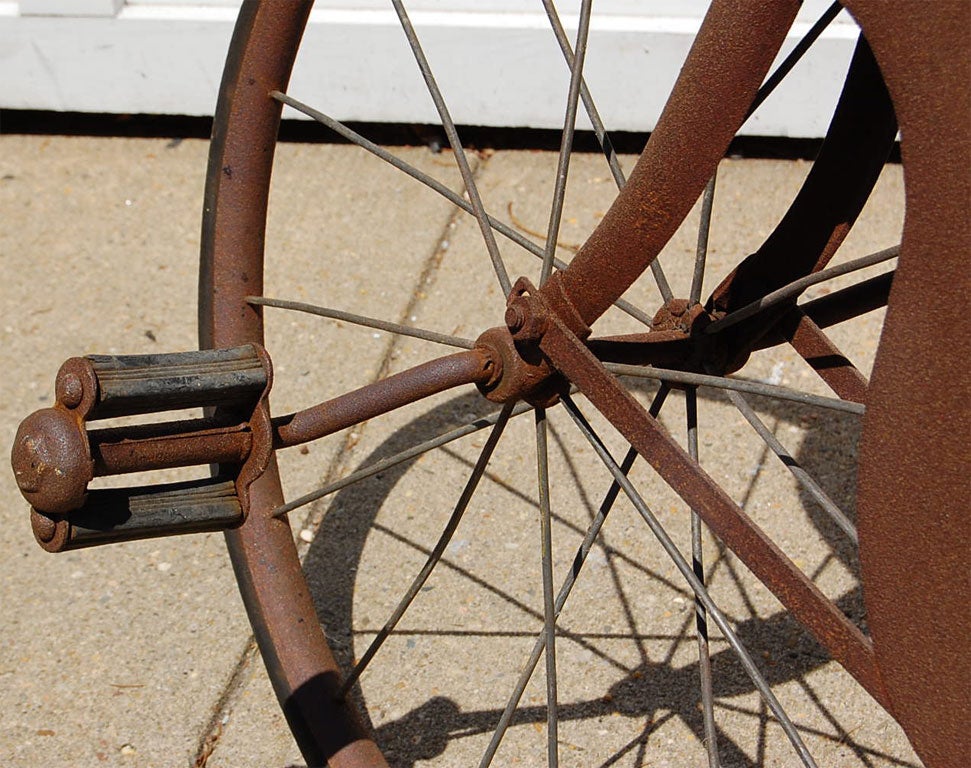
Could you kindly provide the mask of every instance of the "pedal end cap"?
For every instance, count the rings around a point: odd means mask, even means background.
[[[93,476],[93,467],[84,430],[75,415],[62,407],[42,409],[28,416],[19,426],[11,453],[11,461],[17,483],[22,494],[35,510],[46,516],[60,516],[79,508],[84,504],[88,484]]]

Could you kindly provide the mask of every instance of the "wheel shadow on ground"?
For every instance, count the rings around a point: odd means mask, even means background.
[[[304,565],[321,620],[338,661],[346,671],[353,664],[353,603],[356,569],[381,504],[413,464],[413,459],[338,492],[332,501],[306,557]],[[628,745],[601,765],[613,765],[629,751],[643,750],[653,731],[672,717],[680,718],[701,743],[706,738],[698,702],[698,664],[675,667],[648,663],[621,679],[600,697],[559,704],[561,720],[595,719],[620,714],[647,724]],[[377,727],[374,735],[395,766],[409,767],[443,754],[452,740],[493,731],[502,712],[498,710],[462,711],[452,699],[435,695],[400,718]],[[855,444],[859,434],[858,418],[772,400],[752,399],[762,417],[808,427],[795,459],[815,474],[829,496],[854,518],[852,503],[855,484],[855,451],[833,452],[829,438],[838,431]],[[749,619],[736,623],[736,630],[754,658],[773,658],[762,670],[771,686],[799,680],[830,661],[824,650],[784,611],[765,619]],[[453,398],[395,432],[359,464],[368,465],[495,410],[495,406],[474,393]],[[712,654],[716,700],[753,692],[753,684],[732,651],[726,649]],[[814,501],[803,494],[802,506],[835,558],[856,574],[856,552],[842,533]],[[725,765],[752,766],[758,765],[726,733],[719,733],[719,744]],[[877,753],[856,741],[838,725],[837,718],[824,711],[824,716],[839,733],[833,735],[865,765]],[[857,586],[840,596],[835,603],[845,614],[860,622],[864,615],[861,592]],[[514,716],[513,725],[546,722],[546,706],[524,706]],[[367,706],[355,688],[356,701],[367,718]],[[763,732],[769,716],[765,712],[752,714],[760,719]],[[644,392],[651,393],[651,385],[638,384]],[[708,399],[721,400],[721,394],[708,394]],[[816,707],[826,709],[816,698]]]

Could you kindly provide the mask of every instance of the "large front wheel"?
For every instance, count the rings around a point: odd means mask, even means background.
[[[545,724],[549,764],[575,738],[565,724],[621,715],[653,723],[597,759],[642,759],[654,745],[656,696],[689,697],[672,705],[710,760],[764,760],[764,736],[736,737],[732,697],[745,691],[755,698],[734,715],[781,723],[780,738],[811,766],[809,741],[825,742],[780,703],[781,680],[748,647],[787,633],[792,615],[902,722],[922,757],[931,765],[956,765],[968,747],[964,707],[968,668],[959,647],[970,622],[965,592],[949,581],[968,551],[968,517],[951,514],[947,498],[961,486],[964,429],[947,427],[967,386],[939,386],[963,370],[959,345],[932,344],[944,328],[968,331],[960,309],[967,224],[969,129],[951,111],[968,97],[961,74],[968,9],[962,2],[923,8],[921,29],[935,31],[929,46],[912,19],[880,14],[880,3],[850,3],[874,49],[860,45],[826,146],[790,209],[765,243],[722,262],[705,248],[709,218],[705,213],[696,257],[664,274],[655,258],[705,188],[785,35],[797,4],[780,2],[764,13],[717,2],[638,168],[570,268],[560,271],[547,293],[569,344],[582,341],[588,323],[601,338],[586,345],[602,361],[649,363],[659,389],[624,377],[633,407],[645,409],[636,432],[612,405],[603,369],[567,346],[526,359],[525,377],[501,397],[489,377],[476,379],[505,408],[445,434],[447,438],[492,429],[471,454],[456,450],[451,460],[468,466],[464,479],[445,467],[434,470],[435,485],[454,480],[458,487],[441,535],[421,545],[381,518],[372,492],[351,519],[346,495],[323,518],[328,540],[317,546],[313,583],[349,589],[347,575],[372,556],[361,548],[370,531],[415,549],[422,555],[388,609],[393,620],[368,614],[357,655],[368,663],[415,595],[431,588],[429,574],[459,569],[447,556],[470,537],[451,538],[483,477],[527,501],[525,509],[501,517],[501,527],[525,539],[533,497],[539,510],[535,602],[507,594],[503,601],[543,626],[523,651],[532,667],[545,658],[547,688],[539,697],[514,681],[521,661],[486,682],[487,671],[511,653],[461,650],[458,639],[522,634],[462,623],[481,614],[505,628],[503,615],[470,599],[436,632],[448,640],[415,666],[481,663],[469,675],[472,692],[501,691],[502,703],[467,706],[434,691],[419,694],[407,716],[381,704],[396,687],[370,668],[359,678],[380,742],[406,764],[468,736],[490,760],[507,728]],[[265,341],[263,316],[277,296],[264,281],[264,246],[271,171],[282,103],[327,122],[326,116],[285,93],[311,3],[249,3],[243,5],[224,75],[209,164],[200,291],[200,344],[213,348]],[[249,519],[227,537],[240,588],[273,684],[298,743],[309,764],[379,764],[384,758],[357,716],[327,641],[294,543],[275,460],[253,487]],[[847,360],[826,328],[885,304],[891,278],[867,273],[854,284],[820,283],[826,295],[796,307],[809,272],[825,272],[870,194],[895,134],[900,122],[907,187],[907,218],[873,382]],[[518,333],[528,318],[504,313],[513,275],[532,273],[542,293],[555,250],[527,239],[511,207],[507,224],[489,218],[470,166],[461,169],[466,193],[451,198],[478,217],[488,256],[482,289],[471,289],[472,274],[459,274],[456,326],[472,337],[505,321]],[[777,453],[799,483],[788,492],[825,545],[815,575],[791,563],[807,557],[776,514],[751,519],[748,495],[699,457],[699,405],[703,447],[706,424],[724,425],[728,436],[711,440],[747,468],[740,430],[754,427],[755,455]],[[589,551],[599,552],[643,658],[622,661],[557,616]],[[787,452],[765,422],[772,418],[803,426],[818,423],[812,408],[844,414],[823,442],[822,454],[839,453],[853,466],[859,414],[866,409],[857,536],[850,493],[837,493]],[[704,566],[700,517],[782,601],[788,613],[764,609],[716,604],[714,565]],[[639,628],[663,611],[657,596],[695,603],[699,637],[694,665],[675,662],[690,622],[670,635],[669,653],[648,648]],[[659,566],[655,550],[620,551],[597,537],[620,490],[672,559]],[[395,473],[420,456],[422,430],[405,428],[376,453],[396,480],[377,499],[416,492]],[[683,546],[665,532],[685,514],[670,491],[648,491],[631,451],[623,462],[612,455],[635,443],[668,486],[700,516]],[[556,517],[564,497],[549,481],[550,423],[590,519]],[[563,686],[587,663],[586,653],[624,672],[599,698],[572,703]],[[539,485],[525,495],[512,478],[525,450],[507,421],[530,409],[534,426],[519,438],[535,444]],[[658,453],[657,417],[672,388],[684,392],[685,415],[667,429],[687,434],[684,449],[673,441]],[[462,575],[490,595],[505,594],[491,580],[533,555],[504,560],[493,552]],[[826,386],[795,393],[776,384],[792,350]],[[529,376],[544,377],[552,366],[564,372],[582,391],[561,406]],[[860,629],[859,587],[852,580],[859,536],[872,644]],[[834,557],[851,574],[828,599],[816,583]],[[352,638],[356,623],[348,602],[338,599],[329,635]],[[578,555],[553,548],[553,521],[577,531]],[[554,650],[565,635],[583,658],[557,675]],[[914,531],[926,580],[914,585],[912,547],[899,541],[904,528]],[[556,183],[546,240],[556,243],[563,189]],[[399,9],[405,34],[420,60],[420,34]],[[686,694],[680,670],[690,667],[701,688],[697,697]],[[384,268],[361,264],[361,290],[367,290]],[[651,578],[632,589],[621,585],[627,567]],[[609,308],[632,283],[623,317],[613,320]],[[415,282],[431,279],[440,255],[421,263]],[[480,412],[486,404],[473,389],[460,408]],[[737,581],[736,569],[720,547],[716,564]],[[585,11],[570,61],[581,61]],[[655,515],[655,492],[674,510],[669,517]],[[570,153],[567,139],[556,177],[566,179]],[[497,244],[496,231],[517,241],[515,254]],[[738,376],[771,381],[741,392]],[[576,75],[568,102],[587,98]],[[698,386],[725,392],[699,404]],[[455,157],[463,157],[451,124],[444,120]],[[327,285],[303,285],[308,296],[325,296]],[[610,613],[597,596],[590,620]],[[558,564],[571,574],[561,585],[552,582]],[[599,631],[605,644],[618,640],[605,622]],[[515,555],[518,537],[494,545]],[[656,290],[637,278],[651,268]],[[434,339],[464,346],[459,333]],[[897,255],[888,249],[860,267]],[[609,172],[622,185],[624,173],[614,164]],[[408,658],[391,650],[393,668]],[[575,457],[601,468],[580,470]],[[877,759],[863,747],[860,760]]]

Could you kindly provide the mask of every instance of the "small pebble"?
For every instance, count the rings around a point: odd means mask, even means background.
[[[299,534],[299,538],[303,541],[307,543],[311,543],[314,538],[314,534],[312,530],[308,529],[302,529]]]

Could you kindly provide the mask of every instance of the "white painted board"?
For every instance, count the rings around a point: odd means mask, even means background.
[[[237,0],[129,0],[114,17],[24,16],[15,2],[0,0],[0,108],[138,114],[211,115],[236,12]],[[456,120],[466,124],[515,127],[552,128],[561,126],[568,74],[539,3],[520,0],[417,0],[412,18]],[[394,15],[384,0],[325,0],[313,11],[290,90],[294,96],[341,120],[408,123],[435,122],[435,114]],[[591,27],[586,80],[611,130],[651,130],[696,30],[705,4],[699,0],[600,0],[604,13]],[[742,130],[749,135],[816,137],[824,133],[858,32],[843,19],[832,25],[787,82]],[[786,46],[792,46],[827,2],[808,0]],[[565,26],[575,28],[575,15],[563,14]]]

